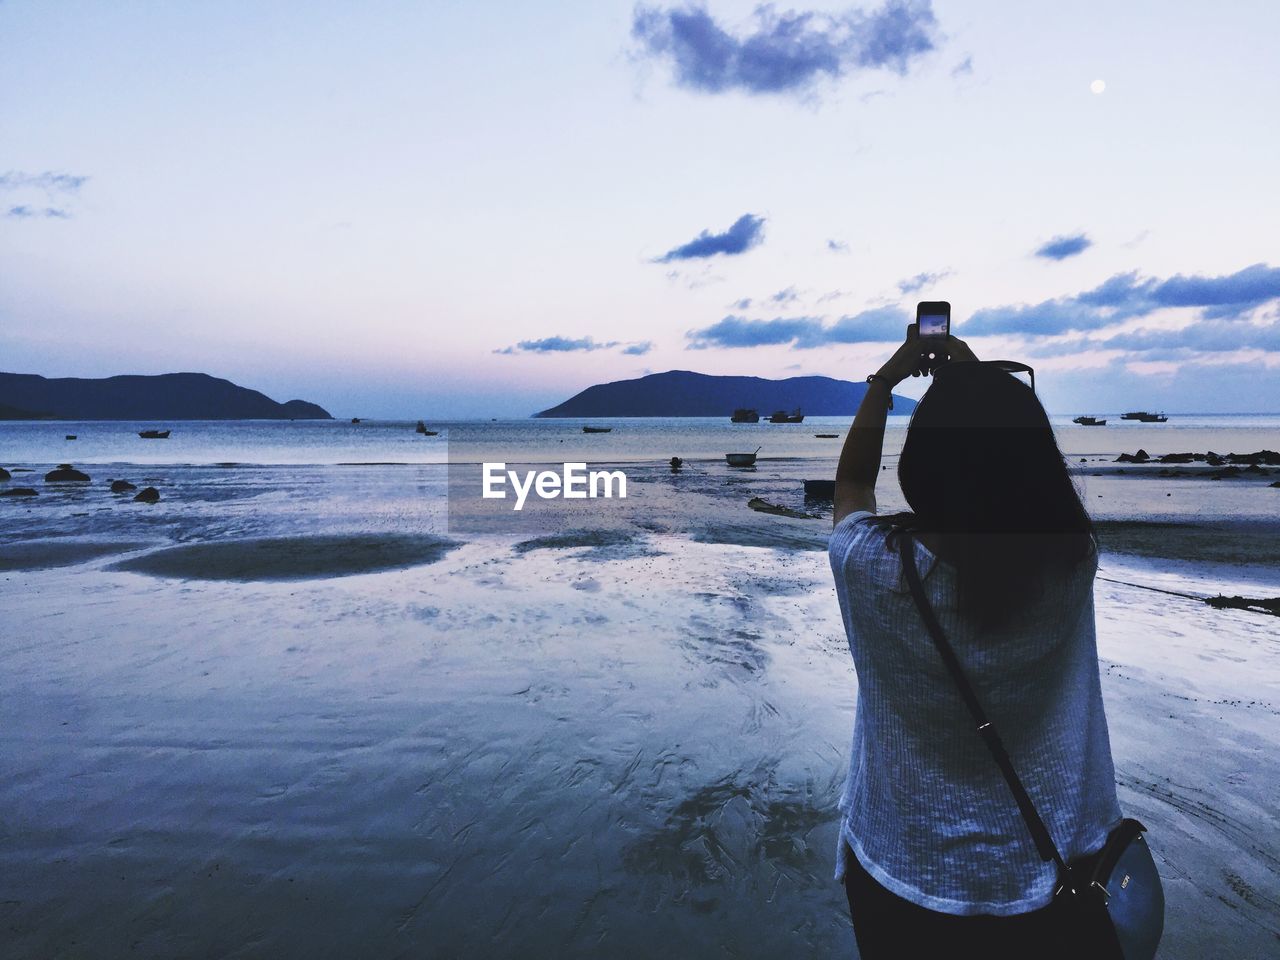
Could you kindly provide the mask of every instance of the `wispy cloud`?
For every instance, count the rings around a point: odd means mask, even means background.
[[[88,177],[56,172],[29,173],[18,171],[9,171],[0,175],[0,193],[12,194],[4,216],[14,219],[70,219],[71,213],[65,204],[77,195]]]
[[[787,304],[796,302],[799,298],[799,294],[793,285],[775,293],[769,297],[770,302],[776,304]]]
[[[925,287],[933,284],[951,275],[951,271],[943,271],[939,272],[922,272],[912,277],[899,281],[897,285],[899,289],[904,295],[916,292]]]
[[[674,248],[653,261],[659,263],[706,258],[718,255],[739,255],[763,242],[764,218],[749,213],[743,215],[722,233],[714,233],[704,229],[695,239]]]
[[[826,247],[830,252],[839,253],[848,253],[850,248],[847,242],[835,239],[828,239],[826,242]]]
[[[10,171],[0,175],[0,190],[38,189],[50,194],[76,194],[89,177],[49,171],[34,174],[17,171]]]
[[[654,347],[651,341],[626,342],[620,341],[596,341],[593,337],[570,338],[559,336],[552,336],[544,338],[519,341],[516,345],[494,350],[496,354],[510,355],[524,353],[546,354],[551,353],[591,352],[622,347],[621,353],[631,355],[642,355],[647,353]]]
[[[1082,234],[1058,236],[1050,240],[1035,250],[1034,255],[1038,257],[1060,261],[1078,255],[1091,246],[1092,242],[1086,235]]]
[[[65,209],[51,207],[35,208],[28,205],[14,205],[9,208],[6,214],[7,217],[22,219],[37,217],[56,219],[67,219],[71,216]]]
[[[901,339],[909,319],[906,313],[897,307],[881,307],[842,317],[829,325],[821,317],[807,316],[755,319],[730,315],[707,327],[687,332],[688,349],[729,348],[742,348],[786,345],[796,349],[810,349],[832,344],[843,344],[867,342],[886,342]]]
[[[1280,298],[1280,268],[1258,263],[1231,274],[1218,276],[1178,275],[1165,279],[1142,277],[1136,272],[1115,275],[1091,290],[1030,305],[1026,304],[994,307],[976,311],[965,324],[965,332],[971,334],[1024,333],[1031,334],[1059,334],[1074,331],[1093,331],[1136,317],[1142,317],[1166,308],[1201,308],[1201,319],[1227,319],[1239,317],[1263,304]]]
[[[738,90],[751,94],[801,93],[810,89],[819,79],[838,79],[854,71],[884,67],[903,75],[911,62],[934,48],[937,24],[929,0],[889,0],[880,8],[870,12],[855,8],[836,14],[808,11],[779,12],[770,3],[756,7],[751,23],[740,33],[721,25],[704,7],[695,5],[667,8],[638,6],[633,17],[632,35],[644,55],[671,63],[677,85],[708,94]]]

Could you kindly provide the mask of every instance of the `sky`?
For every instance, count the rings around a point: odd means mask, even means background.
[[[346,415],[428,418],[528,415],[598,383],[673,369],[773,377],[819,374],[861,381],[893,351],[921,298],[951,301],[954,331],[985,357],[1027,361],[1051,413],[1280,411],[1280,128],[1271,117],[1280,95],[1274,52],[1280,6],[1268,1],[1023,3],[934,0],[786,5],[580,2],[76,2],[3,0],[0,20],[0,370],[66,377],[197,370]]]

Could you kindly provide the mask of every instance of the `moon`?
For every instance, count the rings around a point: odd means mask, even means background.
[[[1096,95],[1104,93],[1106,86],[1105,80],[1100,79],[1096,79],[1090,83],[1090,91]]]

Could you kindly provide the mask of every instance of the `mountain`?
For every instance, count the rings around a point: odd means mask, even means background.
[[[821,376],[808,376],[774,380],[756,377],[707,375],[688,371],[671,371],[639,378],[592,386],[560,404],[533,415],[540,418],[730,416],[736,408],[754,408],[765,418],[776,410],[802,409],[806,415],[854,415],[868,386],[865,382],[849,382]],[[915,407],[914,400],[894,395],[894,413],[910,413]]]
[[[201,373],[176,373],[150,376],[128,375],[99,379],[51,378],[30,374],[0,373],[0,417],[11,420],[31,411],[41,411],[30,416],[43,419],[98,420],[332,419],[329,413],[317,405],[297,399],[281,404],[256,391]]]

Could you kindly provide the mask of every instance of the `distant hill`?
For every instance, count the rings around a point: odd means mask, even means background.
[[[99,379],[51,378],[30,374],[0,373],[0,419],[132,420],[332,419],[329,413],[316,404],[300,400],[277,403],[260,392],[202,373],[176,373],[150,376],[128,375]]]
[[[756,377],[707,375],[688,371],[670,371],[640,378],[591,386],[561,404],[533,415],[542,418],[616,417],[729,417],[736,408],[754,408],[765,418],[776,410],[802,409],[806,415],[854,415],[867,388],[866,382],[849,382],[821,376],[808,376],[774,380]],[[894,413],[909,413],[915,408],[915,401],[894,395]]]
[[[46,414],[27,410],[0,403],[0,421],[9,420],[31,420],[52,419],[48,414]]]

